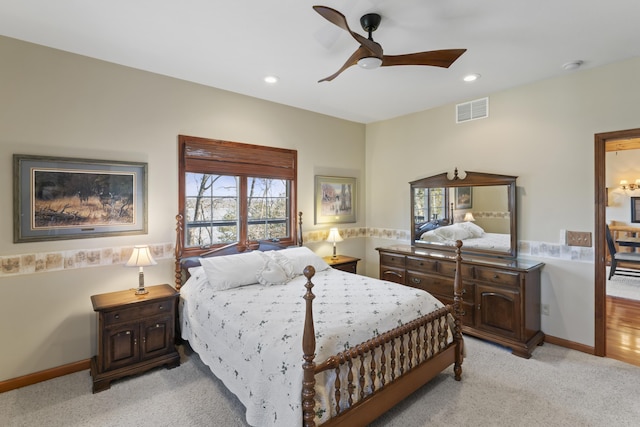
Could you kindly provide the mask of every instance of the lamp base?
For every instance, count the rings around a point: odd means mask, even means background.
[[[144,295],[149,293],[149,291],[145,288],[138,288],[135,293],[135,295]]]

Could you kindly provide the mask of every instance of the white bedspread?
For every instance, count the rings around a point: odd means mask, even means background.
[[[298,426],[302,424],[301,396],[302,382],[302,337],[305,307],[304,296],[306,277],[298,276],[285,285],[264,286],[257,284],[221,291],[212,291],[206,281],[190,279],[181,290],[181,313],[182,335],[211,370],[246,407],[246,421],[253,426]],[[317,345],[316,362],[443,306],[439,301],[424,291],[329,268],[316,274],[313,279],[314,311]]]

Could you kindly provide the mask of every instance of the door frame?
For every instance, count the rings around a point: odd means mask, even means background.
[[[640,138],[640,128],[602,133],[595,134],[595,163],[595,189],[594,193],[595,199],[595,225],[594,230],[595,258],[595,356],[606,356],[606,253],[605,234],[606,212],[606,143],[610,140]]]

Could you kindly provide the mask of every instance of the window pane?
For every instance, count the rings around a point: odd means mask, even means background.
[[[185,177],[185,246],[190,247],[233,242],[238,240],[238,177],[230,176],[186,172]]]
[[[290,183],[288,180],[263,178],[253,178],[248,178],[247,189],[248,239],[253,240],[276,239],[290,237],[289,226],[290,199],[289,195]]]

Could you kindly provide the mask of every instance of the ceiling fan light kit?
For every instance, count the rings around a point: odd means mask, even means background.
[[[381,15],[374,13],[365,14],[361,17],[360,23],[364,31],[368,32],[368,38],[352,31],[349,27],[345,16],[336,10],[325,6],[313,6],[314,10],[328,21],[346,31],[361,45],[347,60],[336,73],[318,81],[331,81],[346,69],[356,64],[365,69],[374,69],[381,66],[412,65],[433,66],[449,68],[467,49],[450,49],[429,51],[399,55],[384,55],[382,46],[373,40],[372,34],[378,27],[381,21]]]
[[[372,69],[379,68],[382,64],[382,59],[375,57],[364,57],[366,58],[361,58],[357,63],[361,68],[368,69]]]

